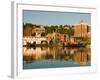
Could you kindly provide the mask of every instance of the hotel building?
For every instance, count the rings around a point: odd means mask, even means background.
[[[85,21],[80,21],[80,23],[79,24],[75,24],[74,27],[74,38],[84,38],[89,37],[90,39],[90,34],[91,30],[90,29],[90,25],[84,22]]]

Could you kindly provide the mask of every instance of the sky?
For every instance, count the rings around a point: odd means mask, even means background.
[[[76,24],[80,22],[82,20],[89,24],[91,24],[91,14],[89,13],[83,13],[69,12],[61,12],[47,11],[41,11],[27,10],[23,10],[23,22],[25,23],[29,23],[43,25],[65,25],[66,24],[71,25]]]

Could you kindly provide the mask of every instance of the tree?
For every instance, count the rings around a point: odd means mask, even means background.
[[[27,24],[23,24],[23,36],[31,36],[33,27],[33,24],[29,23],[25,23]]]
[[[74,30],[72,26],[68,26],[67,32],[69,41],[71,37],[72,36],[74,35]]]

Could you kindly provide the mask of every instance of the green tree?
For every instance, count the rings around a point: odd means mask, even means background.
[[[69,41],[70,39],[74,34],[74,30],[72,26],[68,26],[67,32],[68,36]]]

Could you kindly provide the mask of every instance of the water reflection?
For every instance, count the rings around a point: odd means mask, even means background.
[[[90,64],[91,58],[90,49],[82,48],[73,48],[59,47],[39,47],[31,48],[23,47],[23,55],[24,65],[32,63],[36,61],[42,62],[46,60],[51,60],[50,63],[52,63],[52,61],[57,61],[58,60],[63,61],[67,61],[65,62],[70,61],[74,63],[72,64],[79,64],[80,66],[84,66],[88,64]],[[40,64],[39,66],[41,66]]]

